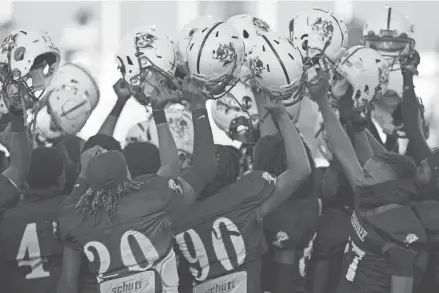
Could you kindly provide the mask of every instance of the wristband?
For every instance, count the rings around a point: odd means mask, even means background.
[[[158,125],[167,123],[167,119],[164,110],[153,110],[153,116],[156,126]]]
[[[207,119],[208,115],[207,109],[196,109],[192,111],[192,118],[193,120],[197,120],[204,117],[205,119],[206,117]]]
[[[24,122],[24,117],[21,115],[17,115],[10,113],[9,113],[11,125],[11,132],[16,133],[20,133],[25,132],[26,128]]]
[[[110,116],[117,117],[119,117],[125,105],[125,102],[120,100],[117,100],[116,103],[113,108],[111,112],[110,111]]]
[[[413,73],[409,72],[405,72],[401,75],[403,75],[403,84],[405,89],[406,85],[408,87],[413,87],[414,89],[413,78]]]

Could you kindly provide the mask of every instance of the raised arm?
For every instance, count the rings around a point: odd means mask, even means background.
[[[178,179],[183,188],[185,201],[192,204],[197,198],[206,185],[210,183],[216,176],[217,164],[212,131],[206,107],[206,98],[199,87],[185,78],[183,86],[183,98],[191,103],[192,118],[194,129],[194,146],[192,166],[185,170]]]
[[[164,109],[171,99],[171,95],[168,88],[160,88],[160,92],[154,91],[154,92],[151,98],[151,104],[153,111],[153,117],[156,125],[159,143],[159,151],[161,163],[161,166],[157,173],[157,174],[161,176],[175,178],[180,174],[180,162],[175,141],[170,130],[165,113]]]
[[[26,127],[24,123],[24,118],[22,113],[14,113],[10,112],[11,133],[10,140],[11,138],[10,147],[10,165],[3,173],[3,175],[10,179],[12,183],[18,187],[20,187],[25,180],[29,171],[30,167],[31,159],[31,148],[29,139]]]
[[[314,100],[318,103],[324,122],[324,126],[328,136],[328,139],[331,149],[342,167],[343,171],[347,178],[353,190],[356,190],[357,183],[362,181],[364,174],[361,166],[358,160],[354,149],[350,141],[339,120],[333,110],[327,95],[329,84],[328,80],[324,79],[317,85],[308,87],[313,100]]]
[[[418,165],[423,159],[424,159],[432,154],[432,153],[427,143],[422,130],[422,123],[421,106],[420,106],[414,90],[413,77],[417,72],[417,67],[420,62],[420,57],[417,51],[413,53],[406,64],[401,64],[401,69],[403,77],[403,93],[402,112],[402,116],[404,123],[404,128],[413,150],[412,155]]]
[[[252,90],[254,94],[257,105],[259,122],[260,136],[262,137],[270,135],[275,135],[279,132],[276,126],[272,116],[268,114],[267,110],[266,110],[265,106],[269,101],[265,100],[268,99],[258,90],[254,88]]]
[[[274,116],[279,126],[280,131],[284,139],[288,169],[280,175],[277,179],[273,194],[261,205],[260,214],[262,217],[279,206],[282,202],[291,197],[304,181],[311,173],[311,169],[306,151],[301,138],[297,130],[289,116],[285,107],[280,104],[274,105],[270,104],[263,107],[270,112],[270,116]]]
[[[99,130],[98,133],[103,134],[110,136],[113,136],[116,125],[124,107],[131,96],[131,94],[129,90],[125,80],[121,78],[112,86],[117,96],[117,99],[115,104]]]

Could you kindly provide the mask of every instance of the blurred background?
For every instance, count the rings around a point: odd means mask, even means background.
[[[245,13],[262,18],[281,34],[288,36],[288,24],[292,17],[300,11],[312,8],[319,8],[331,10],[348,24],[350,46],[360,44],[360,40],[363,22],[387,4],[407,15],[415,26],[416,47],[422,58],[422,63],[419,69],[420,75],[416,81],[417,94],[423,99],[431,129],[429,143],[433,146],[439,146],[439,105],[436,101],[439,94],[439,32],[434,21],[439,11],[439,1],[412,1],[408,2],[362,1],[341,0],[337,1],[219,1],[86,1],[18,1],[0,0],[0,36],[3,40],[9,31],[19,27],[25,28],[34,26],[47,31],[63,52],[64,61],[74,61],[85,65],[98,81],[101,92],[101,101],[92,116],[79,135],[85,139],[95,134],[110,111],[116,99],[112,86],[119,77],[114,57],[123,34],[136,26],[154,24],[173,37],[184,25],[197,16],[209,14],[220,19],[226,19],[234,14]],[[136,123],[146,119],[145,110],[132,99],[122,113],[114,135],[118,140],[123,141],[129,128]],[[226,144],[234,144],[216,128],[214,134],[216,142]]]

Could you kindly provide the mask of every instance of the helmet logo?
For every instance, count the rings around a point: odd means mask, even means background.
[[[265,69],[263,62],[258,58],[260,57],[255,57],[250,60],[250,70],[255,77],[262,79],[262,77],[261,75],[266,68]]]
[[[237,58],[235,49],[234,45],[231,41],[229,44],[220,44],[218,48],[217,49],[213,51],[213,59],[218,60],[223,63],[223,67],[225,67],[232,63],[236,61]]]
[[[15,49],[16,45],[16,41],[18,34],[19,33],[12,33],[14,34],[10,34],[5,38],[0,47],[1,47],[1,52],[3,53],[9,51],[7,50],[11,50]]]
[[[266,22],[261,19],[254,17],[253,17],[252,21],[254,26],[258,27],[258,28],[264,32],[269,32],[270,30],[270,26]]]
[[[318,17],[312,25],[312,31],[321,37],[324,42],[326,42],[328,38],[329,40],[327,41],[331,41],[334,32],[334,28],[333,24],[329,21],[328,20],[324,20],[320,17]]]
[[[171,130],[173,134],[175,134],[178,138],[183,139],[185,138],[185,134],[187,133],[188,125],[186,121],[181,117],[169,117],[168,121],[169,121],[170,130]]]
[[[141,32],[136,34],[134,42],[136,47],[144,49],[147,48],[153,48],[153,43],[158,39],[157,37],[153,35],[148,33],[143,33]]]

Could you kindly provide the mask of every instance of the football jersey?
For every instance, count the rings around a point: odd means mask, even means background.
[[[262,280],[264,291],[273,291],[277,280],[277,275],[272,273],[276,265],[273,260],[272,254],[277,250],[294,250],[295,258],[295,272],[293,278],[295,286],[295,292],[299,292],[304,289],[306,272],[308,264],[313,248],[313,244],[319,216],[319,206],[317,198],[296,198],[292,197],[283,203],[264,218],[264,230],[268,244],[271,246],[272,250],[268,253],[272,255],[264,258]]]
[[[327,288],[328,292],[335,292],[341,272],[343,255],[347,243],[349,239],[351,210],[347,208],[341,208],[337,209],[329,209],[325,211],[319,219],[317,229],[317,234],[313,246],[312,255],[309,268],[306,275],[307,279],[307,284],[309,289],[313,288],[316,266],[318,262],[324,260],[329,262],[329,274]]]
[[[5,211],[13,207],[19,202],[20,198],[20,192],[13,182],[4,175],[0,173],[0,221]]]
[[[420,293],[425,292],[432,292],[439,288],[439,201],[423,201],[414,204],[412,208],[421,221],[426,231],[427,235],[426,251],[428,252],[428,264],[425,271],[425,275],[419,280],[416,283],[420,284],[420,288],[415,291]]]
[[[355,210],[351,217],[351,225],[350,238],[345,250],[341,277],[337,293],[362,293],[366,292],[377,293],[387,293],[391,291],[391,275],[406,276],[412,274],[406,270],[414,270],[414,264],[419,254],[420,248],[426,240],[425,229],[410,208],[394,204],[390,204],[371,211],[364,212],[359,218]]]
[[[76,186],[60,217],[60,230],[64,244],[72,249],[84,252],[89,262],[88,274],[96,277],[98,283],[81,284],[82,292],[92,293],[99,292],[149,293],[154,292],[177,292],[178,282],[178,277],[170,222],[168,218],[169,204],[175,199],[182,196],[181,186],[177,180],[165,178],[155,175],[147,175],[136,178],[135,181],[143,183],[138,190],[133,190],[118,200],[113,222],[107,220],[105,211],[100,211],[94,216],[90,216],[84,219],[74,210],[74,204],[83,193],[84,187],[80,185]]]
[[[62,195],[56,196],[38,199],[34,198],[24,199],[20,201],[16,207],[6,212],[0,226],[1,261],[5,267],[4,274],[4,285],[6,288],[5,292],[24,293],[55,293],[58,283],[61,270],[63,247],[58,238],[58,217],[59,207],[66,197]]]
[[[183,206],[172,213],[172,223],[179,252],[189,265],[189,269],[193,278],[193,293],[216,292],[255,293],[261,292],[260,283],[261,259],[267,247],[265,240],[261,216],[258,209],[264,201],[268,199],[273,192],[277,179],[266,172],[253,171],[232,184],[223,188],[212,195],[190,206]]]

